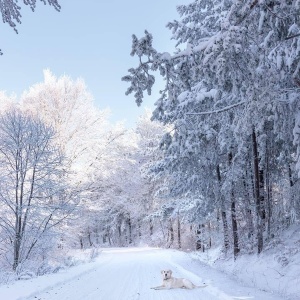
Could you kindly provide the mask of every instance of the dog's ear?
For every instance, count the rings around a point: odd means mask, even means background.
[[[172,270],[169,270],[169,271],[172,276]]]
[[[161,270],[161,274],[163,274],[164,270]]]

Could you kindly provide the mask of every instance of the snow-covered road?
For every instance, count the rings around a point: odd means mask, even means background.
[[[149,248],[104,249],[95,262],[71,268],[66,271],[25,281],[20,281],[12,285],[0,286],[0,300],[14,300],[18,299],[35,300],[154,300],[222,300],[247,299],[268,300],[281,300],[285,299],[272,294],[246,287],[232,280],[225,275],[191,258],[188,254],[173,250],[165,250]],[[208,287],[189,290],[176,289],[172,290],[154,290],[149,288],[161,285],[160,269],[172,269],[174,277],[184,277],[189,279],[198,286],[205,282]]]

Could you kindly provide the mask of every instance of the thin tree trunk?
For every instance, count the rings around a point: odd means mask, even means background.
[[[173,220],[169,219],[169,226],[168,231],[169,233],[170,243],[169,247],[173,244],[174,240],[174,231],[172,221]]]
[[[90,247],[94,246],[93,245],[91,238],[91,232],[89,227],[88,229],[88,239]]]
[[[232,181],[231,192],[231,215],[232,227],[233,235],[234,253],[234,259],[236,259],[239,252],[240,252],[239,245],[238,228],[237,223],[236,212],[236,208],[235,197],[233,187],[233,183]],[[231,166],[232,162],[232,155],[231,151],[228,155],[229,166]]]
[[[20,238],[18,232],[15,237],[14,246],[14,258],[13,265],[13,269],[15,272],[19,264],[20,248]]]
[[[179,215],[179,211],[176,213],[178,214],[177,219],[177,227],[178,243],[178,248],[181,249],[181,227]]]
[[[289,175],[289,179],[290,187],[293,187],[294,183],[292,177],[292,172],[290,164],[288,166]]]
[[[251,203],[248,186],[245,178],[243,178],[243,182],[245,199],[245,203],[246,219],[247,224],[248,228],[248,238],[251,240],[254,234],[254,229],[253,218],[252,214]],[[247,176],[247,171],[246,173],[246,178]]]
[[[264,181],[264,172],[261,168],[259,171],[259,182],[260,200],[260,208],[261,212],[262,226],[263,227],[262,230],[264,230],[266,221],[266,217],[265,202],[265,198]]]
[[[226,254],[229,248],[229,234],[227,218],[226,213],[224,197],[225,196],[221,195],[220,188],[221,190],[221,177],[220,168],[218,164],[217,167],[217,175],[219,187],[218,186],[218,191],[220,199],[221,205],[221,213],[223,229],[224,247]]]
[[[125,246],[123,245],[122,236],[122,228],[121,230],[122,226],[122,219],[120,218],[119,217],[117,225],[118,239],[118,245],[121,246]]]
[[[139,218],[138,223],[138,234],[140,240],[142,236],[141,229],[141,221]]]
[[[111,238],[109,231],[109,229],[107,233],[108,240],[110,247],[112,245]]]
[[[129,215],[127,222],[128,220],[128,225],[129,235],[128,239],[129,237],[129,244],[132,244],[132,228],[131,219]]]
[[[290,188],[289,195],[290,205],[290,209],[289,213],[291,216],[291,221],[294,223],[299,215],[299,201],[296,199],[293,186],[295,184],[293,179],[291,166],[292,165],[288,164],[289,183]]]
[[[260,188],[259,159],[256,134],[255,132],[255,128],[253,128],[252,135],[253,156],[254,176],[254,186],[256,205],[256,215],[257,223],[256,221],[257,231],[257,246],[258,254],[262,252],[263,246],[263,228],[261,210]]]
[[[201,234],[201,225],[198,225],[198,227],[196,231],[197,238],[196,245],[196,250],[198,250],[202,249]]]
[[[216,225],[216,229],[218,233],[220,229],[220,213],[221,215],[220,210],[221,209],[217,208],[216,215],[217,222]],[[219,201],[219,198],[218,199]]]
[[[211,224],[209,220],[208,225],[208,229],[209,237],[208,246],[210,250],[212,246],[211,228]]]
[[[119,239],[121,240],[122,234],[121,228],[121,224],[119,223],[117,228],[118,230]]]
[[[96,238],[96,244],[99,245],[99,228],[97,224],[95,231],[96,230],[95,234]]]
[[[270,178],[269,158],[270,153],[269,152],[267,147],[266,160],[266,198],[267,208],[267,212],[266,216],[267,216],[266,220],[268,239],[272,238],[271,237],[271,227],[272,209],[272,202]]]
[[[20,247],[21,235],[20,237],[21,231],[21,221],[20,216],[21,210],[19,200],[19,172],[17,171],[16,174],[15,198],[15,229],[14,248],[14,253],[13,268],[14,272],[16,270],[19,263]],[[18,163],[18,159],[16,159],[15,164],[16,171],[19,169]],[[17,151],[17,156],[19,156],[19,151]]]
[[[239,246],[238,229],[236,215],[236,211],[235,198],[234,193],[232,188],[231,195],[231,213],[232,227],[233,233],[234,251],[234,259],[236,259],[238,254],[240,251]]]
[[[205,225],[203,224],[199,224],[196,233],[197,233],[196,250],[202,250],[202,252],[205,252],[204,235]]]
[[[151,218],[149,222],[150,223],[149,226],[150,224],[149,230],[150,228],[150,236],[154,235],[153,234],[153,222]]]

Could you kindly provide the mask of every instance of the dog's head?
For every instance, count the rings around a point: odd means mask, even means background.
[[[164,281],[165,280],[170,279],[172,275],[172,271],[170,270],[162,270],[161,273]]]

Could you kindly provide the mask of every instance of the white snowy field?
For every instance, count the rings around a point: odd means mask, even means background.
[[[265,300],[284,300],[279,296],[242,285],[223,274],[200,262],[191,258],[189,254],[174,250],[167,250],[151,248],[110,248],[103,250],[99,256],[94,262],[83,264],[55,274],[47,275],[27,280],[18,281],[13,284],[0,286],[0,300],[103,300],[218,300],[250,299]],[[189,279],[197,285],[208,284],[206,288],[199,288],[192,290],[177,289],[171,290],[154,290],[149,288],[161,285],[161,276],[160,271],[164,269],[172,269],[174,277],[184,277]]]

